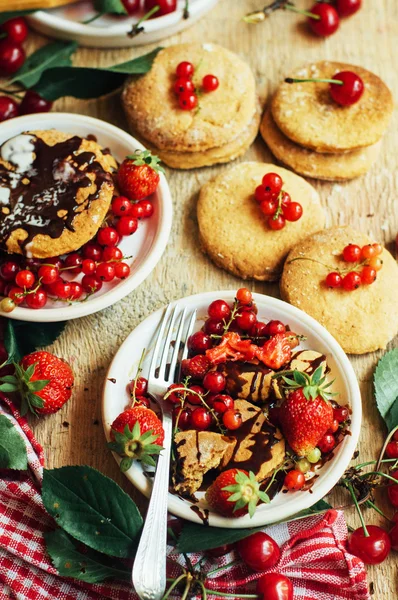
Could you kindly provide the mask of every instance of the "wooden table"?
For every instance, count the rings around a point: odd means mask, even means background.
[[[113,478],[145,509],[146,501],[119,472],[110,452],[106,449],[101,420],[101,391],[108,365],[120,345],[133,328],[152,312],[170,301],[190,294],[220,289],[237,289],[243,282],[216,268],[200,251],[197,243],[196,200],[201,186],[229,165],[187,172],[168,170],[167,174],[174,200],[174,224],[168,248],[157,267],[144,283],[128,297],[103,312],[78,320],[69,322],[64,333],[51,349],[71,362],[76,374],[76,385],[72,400],[56,415],[32,423],[36,434],[46,450],[48,467],[79,464],[92,465]],[[300,16],[280,11],[262,25],[249,26],[239,20],[245,13],[261,7],[265,0],[222,0],[210,14],[184,33],[166,40],[165,45],[186,41],[216,42],[239,53],[251,66],[257,79],[259,92],[265,102],[278,83],[296,66],[322,59],[331,59],[364,66],[381,76],[398,99],[398,71],[396,67],[396,42],[398,38],[398,3],[393,0],[364,0],[364,7],[357,15],[343,22],[339,31],[329,39],[323,40],[309,34]],[[349,224],[371,235],[372,239],[382,241],[394,252],[393,241],[398,230],[398,204],[396,199],[398,123],[396,113],[385,138],[379,163],[364,177],[343,185],[310,181],[319,191],[329,224]],[[359,450],[361,461],[376,458],[386,431],[376,409],[372,389],[372,373],[383,351],[366,355],[351,357],[362,391],[364,414]],[[82,113],[103,119],[124,128],[125,122],[118,95],[90,102],[67,99],[58,101],[54,110]],[[397,598],[397,554],[393,554],[383,565],[369,569],[369,580],[373,581],[377,600],[392,600]],[[76,64],[97,66],[116,64],[150,50],[149,46],[137,49],[112,50],[80,49],[76,56]],[[243,159],[274,162],[265,144],[259,138]],[[258,292],[278,296],[278,284],[255,283],[250,287]],[[46,42],[44,38],[32,34],[29,51]],[[349,524],[357,526],[358,522],[353,511],[346,511]],[[367,513],[367,519],[373,523],[380,522],[375,513]],[[301,5],[308,8],[311,2],[302,0]]]

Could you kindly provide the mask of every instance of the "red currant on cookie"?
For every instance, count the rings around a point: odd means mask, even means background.
[[[332,272],[327,275],[325,282],[328,288],[337,288],[341,287],[342,283],[342,276],[337,272]]]
[[[219,86],[219,81],[217,77],[213,75],[209,74],[205,76],[204,77],[202,81],[202,87],[205,92],[212,92],[216,90]]]
[[[342,287],[347,291],[352,291],[359,288],[361,286],[362,282],[361,277],[357,272],[353,271],[348,273],[344,277],[342,281]]]
[[[192,78],[192,77],[194,73],[194,67],[191,62],[186,61],[182,61],[184,62],[179,63],[176,69],[176,74],[178,77],[187,78]]]
[[[361,249],[358,245],[352,244],[348,244],[343,250],[343,255],[344,261],[353,263],[359,261],[361,257]]]

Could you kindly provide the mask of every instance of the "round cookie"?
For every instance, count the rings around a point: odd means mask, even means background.
[[[54,130],[26,132],[3,143],[0,150],[0,245],[6,252],[24,254],[29,257],[42,258],[62,255],[76,250],[95,236],[107,213],[113,196],[114,188],[112,173],[118,166],[112,155],[102,153],[101,148],[96,142]]]
[[[385,248],[382,255],[383,265],[374,284],[362,286],[354,291],[327,288],[324,282],[328,272],[349,267],[349,263],[344,262],[340,255],[347,244],[352,243],[362,246],[372,242],[368,236],[349,227],[335,227],[313,234],[293,247],[286,260],[280,284],[281,294],[283,299],[303,310],[313,317],[333,335],[347,353],[361,354],[385,348],[388,343],[398,331],[398,314],[397,307],[398,285],[398,267],[394,259]],[[330,267],[328,268],[313,261],[319,261]],[[298,258],[309,258],[313,260],[294,260]]]
[[[198,201],[197,214],[202,248],[218,266],[241,278],[273,281],[279,278],[285,257],[293,245],[309,234],[324,228],[325,218],[316,190],[303,179],[290,171],[274,165],[254,162],[248,162],[236,165],[203,186]],[[303,207],[303,217],[295,223],[288,222],[283,230],[275,231],[268,228],[266,220],[254,198],[254,192],[267,172],[277,172],[284,181],[283,189],[289,193],[294,201],[301,203]]]
[[[381,143],[358,150],[343,154],[322,154],[307,149],[294,143],[279,130],[274,121],[270,108],[263,115],[260,127],[260,132],[265,142],[274,156],[282,163],[302,175],[317,179],[335,181],[346,181],[365,174],[371,167],[379,155]]]
[[[232,143],[242,144],[242,138],[256,119],[258,103],[254,76],[250,68],[239,56],[215,44],[193,44],[177,44],[159,52],[149,73],[138,79],[130,79],[126,84],[122,94],[122,99],[130,129],[159,153],[164,152],[163,158],[167,163],[167,153],[201,153],[220,148]],[[183,61],[190,61],[195,67],[196,71],[192,80],[200,91],[202,78],[209,73],[217,76],[219,80],[219,88],[213,92],[200,94],[198,110],[185,111],[180,108],[174,89],[177,65]],[[228,148],[222,152],[228,152]]]
[[[375,144],[383,135],[388,125],[393,109],[393,100],[391,92],[381,79],[364,68],[337,62],[325,61],[308,65],[290,74],[291,78],[332,78],[337,73],[344,70],[352,70],[360,76],[364,83],[364,93],[357,103],[346,107],[338,105],[330,96],[328,83],[281,83],[272,101],[272,114],[278,128],[295,143],[318,152],[331,153],[340,153],[354,150]]]

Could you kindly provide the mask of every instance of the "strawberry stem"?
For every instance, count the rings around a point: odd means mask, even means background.
[[[328,83],[340,85],[344,85],[344,82],[340,80],[323,78],[311,78],[307,79],[293,78],[287,78],[286,77],[285,82],[290,84],[297,83],[313,82]]]

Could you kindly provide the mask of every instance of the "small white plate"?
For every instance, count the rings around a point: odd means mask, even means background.
[[[144,13],[143,9],[137,16],[104,16],[98,19],[91,24],[82,23],[94,16],[93,4],[91,0],[82,0],[81,2],[48,10],[42,10],[29,17],[29,21],[33,28],[43,34],[60,39],[75,40],[82,46],[103,48],[139,46],[154,43],[177,33],[190,26],[217,4],[218,0],[190,0],[189,6],[190,16],[187,20],[183,18],[183,11],[185,4],[185,0],[178,0],[178,8],[174,13],[151,19],[143,23],[144,31],[133,38],[126,35],[131,31],[132,27]]]
[[[354,371],[346,355],[338,343],[319,323],[302,311],[280,300],[260,294],[254,294],[254,299],[257,305],[260,319],[265,321],[277,319],[289,325],[293,331],[307,337],[300,347],[312,349],[326,355],[328,364],[331,369],[331,378],[335,379],[332,390],[339,392],[338,401],[349,405],[352,411],[350,428],[351,434],[346,436],[335,452],[333,459],[326,463],[317,473],[319,477],[315,480],[310,493],[306,491],[276,495],[270,504],[261,504],[252,519],[247,515],[240,518],[226,518],[210,510],[208,525],[227,528],[257,527],[288,519],[300,511],[308,508],[324,497],[338,481],[348,466],[357,445],[361,426],[362,410],[360,391]],[[109,442],[110,427],[113,421],[125,408],[129,402],[128,383],[135,375],[143,348],[147,349],[147,356],[144,362],[143,376],[149,364],[148,352],[151,348],[151,341],[162,317],[164,310],[159,310],[148,317],[130,334],[117,353],[109,369],[103,392],[103,423],[106,436]],[[219,297],[229,302],[233,301],[235,293],[231,291],[222,291],[199,294],[178,301],[181,308],[198,309],[197,330],[201,327],[206,316],[209,304]],[[202,523],[202,519],[193,510],[199,508],[202,513],[208,507],[202,493],[197,494],[200,503],[194,505],[189,501],[173,494],[169,494],[168,507],[172,514],[194,522]],[[144,473],[140,463],[136,461],[126,473],[127,478],[148,498],[151,492],[151,481]],[[115,459],[120,463],[120,457],[114,454]]]
[[[131,274],[124,280],[105,283],[100,291],[90,297],[87,301],[68,304],[58,301],[49,301],[43,309],[36,310],[22,307],[18,307],[6,316],[13,319],[38,322],[53,322],[73,319],[91,314],[110,306],[130,293],[144,281],[159,261],[167,245],[172,223],[172,201],[168,184],[165,176],[161,175],[159,186],[154,196],[154,215],[149,219],[140,221],[137,232],[131,236],[124,237],[119,246],[125,256],[130,258],[125,261],[131,267]],[[129,154],[133,153],[136,149],[145,149],[140,143],[124,131],[101,120],[82,115],[63,113],[44,113],[14,118],[2,123],[0,129],[0,144],[24,131],[54,129],[84,137],[91,134],[95,136],[102,147],[109,147],[113,156],[120,162]],[[74,279],[79,280],[83,277],[79,275]]]

